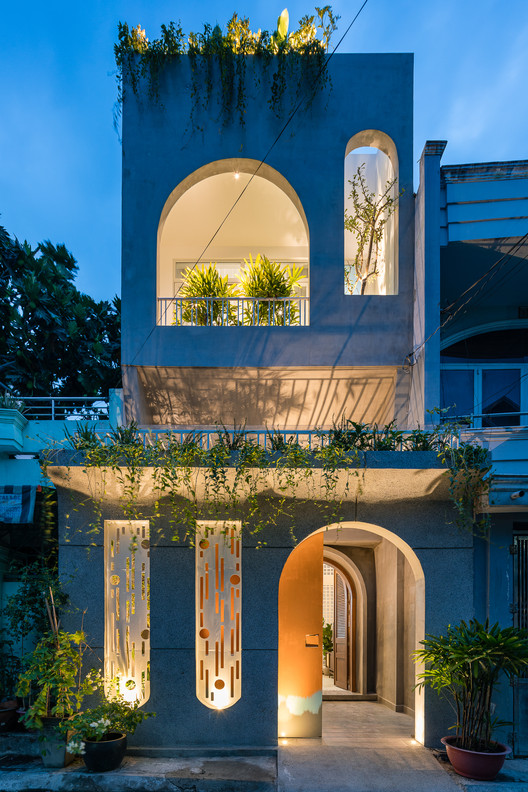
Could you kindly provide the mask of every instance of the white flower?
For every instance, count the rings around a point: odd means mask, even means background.
[[[93,722],[90,724],[90,728],[97,728],[99,724],[99,722],[95,721],[97,722]]]

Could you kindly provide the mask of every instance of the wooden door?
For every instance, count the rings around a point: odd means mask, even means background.
[[[345,689],[349,689],[349,648],[350,598],[345,581],[340,573],[336,570],[334,574],[334,682],[335,686]]]

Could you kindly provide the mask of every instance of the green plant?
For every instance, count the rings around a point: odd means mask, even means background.
[[[102,692],[102,685],[98,692],[101,697],[101,702],[97,705],[74,715],[66,722],[62,723],[60,728],[63,733],[74,732],[67,745],[67,750],[73,754],[82,755],[85,751],[85,740],[99,742],[105,740],[108,734],[113,733],[133,734],[139,724],[148,718],[154,717],[156,713],[143,711],[137,701],[128,702],[118,693],[115,684],[106,697]]]
[[[49,565],[43,560],[14,569],[19,585],[17,591],[7,598],[2,613],[11,637],[15,640],[23,640],[34,631],[40,635],[46,634],[51,629],[46,604],[46,598],[50,593],[57,609],[64,609],[68,601],[68,596],[63,590],[55,567]]]
[[[126,85],[139,95],[141,81],[145,81],[149,95],[156,99],[159,94],[159,78],[164,65],[186,54],[191,64],[191,99],[190,122],[193,129],[199,128],[200,113],[205,109],[210,117],[215,84],[219,86],[220,118],[222,125],[229,124],[236,116],[241,126],[245,126],[247,85],[246,56],[251,55],[262,61],[265,71],[273,64],[274,70],[271,76],[268,103],[274,114],[278,116],[282,113],[282,101],[288,84],[292,85],[292,96],[288,107],[293,107],[303,95],[309,105],[317,91],[327,84],[329,78],[324,59],[339,18],[333,14],[330,6],[326,6],[300,19],[298,30],[290,31],[288,13],[286,8],[279,17],[276,31],[270,34],[267,30],[251,31],[248,18],[239,17],[234,12],[224,34],[219,26],[204,25],[203,32],[192,32],[186,37],[179,23],[161,25],[161,38],[150,40],[140,26],[129,28],[127,23],[118,23],[118,40],[114,47],[117,70],[118,98],[114,120],[116,125]],[[254,86],[262,91],[258,71],[253,73]]]
[[[333,652],[334,648],[333,637],[333,628],[331,623],[326,623],[323,618],[322,643],[323,652],[323,656],[325,659],[327,654]]]
[[[0,225],[0,367],[3,381],[11,393],[32,396],[64,395],[69,396],[99,395],[118,385],[120,374],[120,299],[98,302],[75,288],[74,281],[78,267],[73,256],[64,246],[43,242],[34,249],[27,243],[11,237]]]
[[[223,277],[219,274],[215,264],[211,263],[207,266],[203,264],[201,268],[187,268],[183,274],[184,281],[180,291],[181,296],[187,300],[183,305],[180,316],[175,315],[175,324],[189,324],[203,326],[233,325],[238,324],[237,308],[230,302],[230,298],[238,297],[238,290],[236,286],[228,283],[228,276]]]
[[[240,274],[240,288],[244,297],[256,299],[254,303],[244,310],[244,325],[274,325],[278,326],[299,324],[299,310],[295,300],[295,288],[299,283],[303,275],[303,267],[290,266],[271,261],[264,255],[258,253],[254,261],[250,253],[249,260],[244,259],[245,266]]]
[[[429,635],[420,643],[425,647],[414,652],[415,662],[425,663],[426,669],[418,675],[420,687],[428,686],[439,693],[446,694],[456,713],[456,722],[451,728],[456,729],[457,747],[474,751],[488,751],[492,746],[492,728],[506,724],[493,718],[493,692],[503,673],[509,679],[523,672],[528,666],[528,631],[513,627],[501,628],[497,623],[490,626],[488,620],[483,624],[473,619],[467,624],[463,621],[457,626],[448,626],[446,636]]]
[[[450,495],[457,512],[457,523],[461,528],[466,529],[485,537],[488,531],[489,523],[489,514],[481,512],[481,500],[489,494],[490,484],[491,461],[489,453],[486,448],[471,442],[462,442],[454,446],[445,441],[441,446],[438,453],[443,463],[448,466],[450,473]]]
[[[26,727],[42,729],[44,718],[54,717],[60,719],[67,718],[79,710],[85,696],[94,692],[99,686],[99,672],[91,671],[83,678],[82,673],[83,655],[88,647],[83,630],[69,633],[60,629],[52,594],[50,591],[50,603],[46,600],[51,630],[42,636],[34,650],[24,658],[24,672],[19,676],[17,695],[24,697],[36,695],[23,718]]]
[[[349,196],[352,200],[353,208],[351,213],[345,208],[344,228],[355,236],[357,250],[352,267],[345,268],[345,283],[348,293],[353,294],[358,290],[362,296],[365,292],[367,283],[379,275],[379,248],[383,238],[384,228],[390,217],[396,211],[399,199],[403,191],[398,195],[394,196],[394,188],[397,182],[396,178],[387,180],[381,194],[369,189],[364,171],[366,167],[362,163],[350,181],[351,191]]]
[[[13,699],[16,694],[18,679],[20,672],[21,665],[20,658],[13,654],[13,642],[0,639],[0,701]]]

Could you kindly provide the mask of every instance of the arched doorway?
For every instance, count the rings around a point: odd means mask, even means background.
[[[323,560],[325,556],[339,567],[339,557],[347,558],[357,580],[352,579],[356,596],[356,619],[349,632],[355,633],[355,674],[347,672],[360,693],[376,694],[378,701],[393,710],[413,715],[415,724],[414,735],[417,742],[423,742],[423,695],[414,687],[419,669],[412,661],[412,653],[424,636],[425,602],[424,574],[419,560],[413,549],[396,534],[378,525],[359,522],[349,522],[317,530],[292,551],[284,566],[279,587],[279,737],[316,737],[321,735],[322,715],[322,658]],[[348,593],[352,607],[352,584]]]

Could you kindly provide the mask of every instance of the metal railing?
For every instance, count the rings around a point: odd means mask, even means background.
[[[195,443],[204,450],[208,450],[221,441],[227,442],[231,447],[235,447],[237,439],[241,437],[241,442],[247,441],[267,451],[282,451],[289,445],[297,444],[310,451],[319,449],[329,445],[333,436],[332,430],[308,430],[270,429],[266,430],[256,429],[237,430],[220,428],[197,428],[175,429],[153,427],[148,429],[140,429],[139,433],[145,448],[151,447],[159,443],[165,448],[170,443],[182,444]],[[401,432],[401,437],[388,450],[400,451],[411,450],[413,431],[407,430]],[[451,445],[456,446],[459,440],[458,432],[453,432],[449,441]]]
[[[157,311],[157,325],[162,326],[178,325],[186,326],[307,326],[309,322],[309,297],[283,298],[248,298],[244,297],[214,298],[191,298],[173,297],[171,298],[158,298]]]
[[[458,424],[461,429],[501,429],[515,429],[528,426],[528,412],[489,412],[491,413],[473,414],[469,414],[461,416],[447,416],[442,418],[442,422],[450,422]]]
[[[24,397],[19,400],[23,403],[22,412],[27,420],[75,421],[79,420],[109,420],[109,402],[101,397],[43,397]]]

